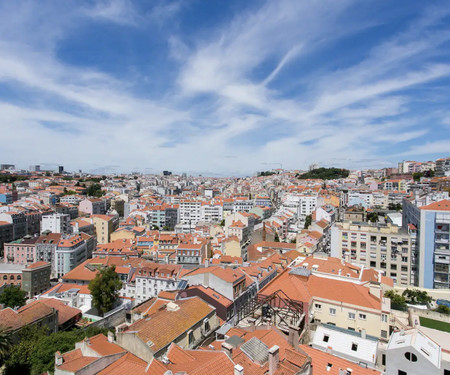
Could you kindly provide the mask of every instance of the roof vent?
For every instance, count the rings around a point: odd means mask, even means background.
[[[169,302],[167,305],[167,311],[178,311],[180,308],[177,304],[173,302]]]

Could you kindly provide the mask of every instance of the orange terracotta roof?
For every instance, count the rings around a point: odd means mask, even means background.
[[[146,370],[148,363],[134,355],[130,353],[127,353],[119,359],[115,361],[101,371],[96,374],[99,375],[119,375],[128,374],[139,375],[154,374],[151,372],[147,372]]]
[[[179,309],[174,311],[160,310],[151,315],[151,319],[141,319],[129,326],[127,330],[122,334],[135,334],[146,343],[150,342],[149,346],[153,352],[157,352],[172,342],[176,338],[198,322],[202,320],[215,309],[209,305],[198,297],[193,297],[182,300],[178,300],[175,302]],[[166,329],[159,329],[164,326]]]
[[[34,302],[38,303],[42,303],[58,311],[58,325],[60,326],[64,324],[68,321],[78,316],[81,318],[81,310],[67,305],[67,303],[53,298],[43,298]]]
[[[50,266],[50,263],[43,261],[38,261],[38,262],[31,264],[26,267],[28,269],[33,269],[45,266]]]
[[[442,200],[438,202],[434,202],[426,206],[424,206],[420,207],[421,210],[425,210],[442,211],[450,211],[450,200]]]
[[[291,269],[289,268],[285,270],[259,292],[264,295],[269,295],[281,289],[285,293],[293,300],[308,303],[314,298],[320,298],[347,304],[380,310],[381,308],[381,301],[370,293],[369,288],[346,281],[337,280],[311,275],[306,278],[293,274],[288,273]]]
[[[361,367],[354,363],[344,359],[322,351],[312,348],[307,345],[300,345],[300,349],[307,353],[311,358],[314,371],[314,375],[340,375],[339,369],[346,371],[347,367],[352,369],[351,375],[378,375],[382,374],[378,371]],[[330,363],[332,366],[328,367]]]

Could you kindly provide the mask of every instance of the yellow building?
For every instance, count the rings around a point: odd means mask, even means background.
[[[94,225],[97,239],[97,243],[102,244],[111,242],[111,234],[117,229],[119,224],[119,220],[117,216],[103,215],[93,215],[91,216]]]

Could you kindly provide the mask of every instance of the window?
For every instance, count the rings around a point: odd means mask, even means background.
[[[398,370],[398,375],[407,375],[407,372],[400,370]]]
[[[387,338],[387,331],[385,330],[381,330],[381,337],[383,338]]]
[[[316,310],[321,310],[321,304],[317,304],[317,302],[314,306]]]
[[[353,313],[349,312],[348,314],[348,318],[352,320],[355,320],[355,313]]]
[[[328,342],[329,340],[329,335],[324,335],[323,340],[324,342]]]
[[[329,311],[330,315],[334,315],[332,316],[336,315],[336,309],[334,308],[329,308]]]
[[[387,314],[382,314],[381,317],[381,321],[383,322],[387,322],[388,321],[387,318],[388,318]]]
[[[366,314],[362,314],[360,313],[359,315],[359,319],[366,320]]]
[[[352,343],[351,350],[353,351],[357,351],[358,347],[358,344],[354,343]]]
[[[404,354],[406,359],[412,362],[417,362],[417,357],[414,353],[408,352],[407,352]]]

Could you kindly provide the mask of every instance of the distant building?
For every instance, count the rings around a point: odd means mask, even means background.
[[[446,176],[450,176],[450,157],[446,158],[444,158],[436,160],[436,162],[435,175],[439,177]]]
[[[72,227],[70,223],[70,216],[67,214],[54,213],[56,214],[46,215],[42,216],[41,223],[41,233],[47,231],[54,233],[63,233],[68,234],[72,232]]]
[[[163,171],[163,175],[165,176],[169,176],[172,175],[172,172],[165,170],[167,171]]]
[[[11,164],[0,164],[0,170],[13,170],[15,169],[15,165]]]
[[[58,166],[58,173],[60,174],[64,173],[64,167],[62,166]]]
[[[41,170],[40,165],[31,165],[29,168],[30,171],[36,172],[40,172]]]

